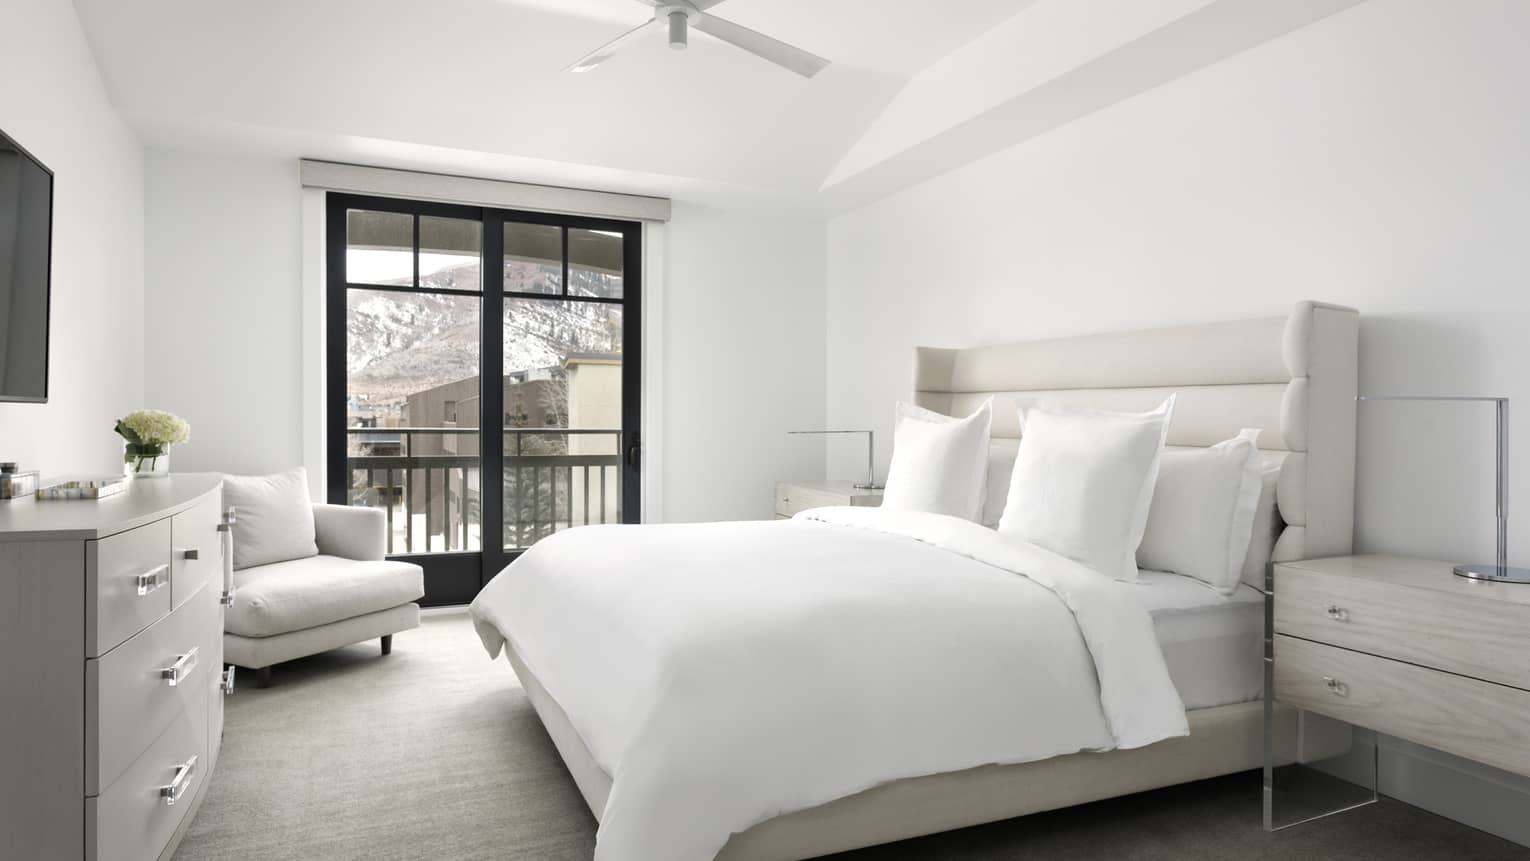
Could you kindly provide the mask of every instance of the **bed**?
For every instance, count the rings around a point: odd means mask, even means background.
[[[1175,575],[1148,572],[1128,588],[1102,589],[1066,560],[996,541],[980,526],[829,508],[777,523],[623,527],[544,541],[493,582],[472,608],[476,627],[491,655],[503,650],[595,817],[602,822],[597,859],[710,858],[745,861],[800,859],[1256,768],[1264,756],[1262,585],[1269,562],[1348,554],[1351,548],[1358,314],[1351,309],[1306,301],[1282,317],[971,348],[916,350],[914,388],[919,406],[957,416],[994,397],[993,447],[1016,447],[1020,430],[1005,402],[1032,396],[1138,412],[1177,392],[1168,446],[1209,446],[1248,428],[1262,428],[1266,486],[1240,589],[1225,597]],[[1277,733],[1295,735],[1296,715],[1279,713]],[[642,576],[598,575],[630,567]],[[784,743],[774,725],[794,726]]]

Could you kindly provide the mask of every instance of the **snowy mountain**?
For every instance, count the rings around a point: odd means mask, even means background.
[[[479,375],[480,300],[474,296],[355,290],[348,291],[347,328],[348,391],[353,401],[385,414],[400,408],[409,394]],[[623,341],[621,306],[559,299],[540,300],[506,297],[504,323],[504,373],[556,367],[572,352],[619,352]],[[506,262],[507,284],[546,283],[546,272],[528,272],[529,264]],[[426,279],[426,287],[437,281],[463,283],[447,269]]]

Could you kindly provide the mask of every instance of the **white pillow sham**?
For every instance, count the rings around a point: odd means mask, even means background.
[[[901,402],[896,405],[893,455],[883,493],[882,508],[944,514],[981,522],[987,478],[992,399],[986,401],[969,417],[955,418]]]
[[[236,508],[233,532],[233,568],[237,570],[260,565],[309,557],[317,555],[315,524],[305,468],[300,467],[288,472],[266,476],[241,476],[225,475],[223,479],[223,503]]]
[[[1136,556],[1140,568],[1172,572],[1201,580],[1227,596],[1239,587],[1263,484],[1262,460],[1257,446],[1258,430],[1246,429],[1235,438],[1204,448],[1165,450],[1162,455],[1144,535]]]
[[[1091,567],[1111,578],[1133,582],[1137,576],[1136,553],[1144,533],[1159,462],[1176,396],[1170,395],[1157,409],[1141,414],[1112,413],[1047,401],[1020,402],[1022,434],[999,532],[1033,543]]]

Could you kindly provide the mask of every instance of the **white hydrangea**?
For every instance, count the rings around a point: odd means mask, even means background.
[[[141,445],[162,447],[181,444],[189,441],[190,427],[186,421],[171,413],[155,410],[140,410],[129,414],[118,422],[118,433],[130,442]],[[136,439],[123,432],[124,428],[130,432]]]

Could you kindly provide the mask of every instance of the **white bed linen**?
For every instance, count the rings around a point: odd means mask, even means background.
[[[597,837],[597,861],[704,861],[715,856],[732,834],[779,815],[813,807],[891,780],[998,763],[1020,763],[1086,750],[1136,747],[1189,732],[1184,712],[1152,635],[1151,618],[1123,585],[1069,560],[956,517],[845,508],[805,512],[792,521],[580,528],[542,540],[486,587],[471,607],[475,625],[492,657],[507,639],[562,708],[592,756],[614,781]]]
[[[1177,574],[1143,570],[1132,592],[1152,617],[1155,634],[1173,682],[1187,710],[1258,700],[1263,691],[1264,598],[1262,592],[1243,584],[1230,596],[1225,596],[1198,579]]]

